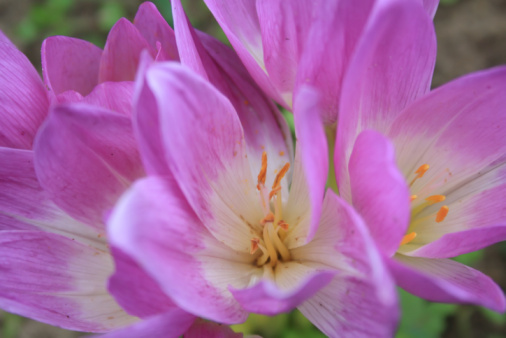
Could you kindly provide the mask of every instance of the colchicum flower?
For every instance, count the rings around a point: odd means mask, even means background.
[[[358,46],[343,82],[339,112],[336,152],[336,174],[340,194],[357,209],[369,227],[399,285],[413,294],[434,301],[472,303],[485,306],[497,311],[504,311],[506,306],[503,292],[489,277],[449,258],[480,249],[506,239],[506,216],[504,204],[506,200],[506,69],[502,67],[465,76],[428,93],[435,59],[435,39],[430,18],[416,2],[404,1],[389,1],[389,5],[377,6]]]

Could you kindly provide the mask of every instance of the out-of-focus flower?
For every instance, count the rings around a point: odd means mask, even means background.
[[[506,68],[499,68],[466,76],[426,94],[432,73],[435,55],[430,61],[426,55],[418,55],[418,46],[426,46],[426,50],[433,50],[435,38],[432,34],[420,34],[421,30],[431,25],[431,20],[416,2],[390,1],[388,6],[378,8],[364,35],[344,80],[339,112],[336,154],[336,172],[340,194],[361,213],[382,251],[399,285],[415,295],[434,301],[475,303],[499,311],[505,311],[505,299],[501,290],[490,278],[473,269],[449,259],[487,246],[506,239],[506,214],[504,210],[506,183]]]
[[[148,67],[145,76],[140,77],[135,105],[138,131],[141,141],[150,152],[144,158],[147,167],[152,169],[151,175],[138,181],[120,201],[109,221],[109,238],[112,244],[130,256],[160,283],[162,288],[180,307],[193,314],[224,323],[239,323],[246,319],[248,312],[272,315],[297,307],[328,336],[362,334],[366,336],[391,336],[397,317],[394,290],[360,218],[339,198],[329,191],[323,203],[323,184],[312,185],[312,179],[327,171],[327,152],[316,145],[326,145],[323,132],[312,133],[313,129],[321,126],[312,122],[311,116],[315,109],[313,92],[306,92],[298,103],[306,118],[299,126],[298,150],[292,179],[291,162],[283,159],[290,146],[280,132],[269,140],[263,132],[258,135],[265,142],[263,156],[252,156],[248,153],[247,140],[237,112],[225,96],[202,79],[175,63],[160,63]]]
[[[222,28],[241,59],[255,80],[268,95],[286,108],[292,110],[292,102],[302,86],[309,84],[321,91],[322,111],[325,125],[336,123],[342,80],[350,62],[353,57],[356,46],[368,21],[373,6],[381,6],[389,0],[350,0],[328,1],[302,0],[287,1],[279,0],[240,0],[236,1],[220,0],[204,0]],[[438,0],[418,0],[433,17],[439,1]]]

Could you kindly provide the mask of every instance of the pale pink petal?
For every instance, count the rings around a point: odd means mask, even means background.
[[[178,308],[174,308],[166,312],[155,315],[130,326],[107,333],[102,335],[94,336],[94,338],[136,338],[159,337],[179,337],[183,335],[187,337],[186,332],[195,320],[194,316]]]
[[[337,119],[341,86],[345,71],[368,18],[374,1],[370,0],[363,1],[347,0],[340,1],[325,1],[319,6],[317,18],[313,22],[309,30],[306,46],[300,60],[295,91],[297,93],[301,85],[308,84],[316,88],[321,93],[322,105],[322,114],[325,124],[335,123]]]
[[[145,49],[154,55],[155,51],[151,48],[146,40],[135,26],[126,19],[121,18],[110,30],[102,56],[99,72],[99,83],[110,81],[134,81],[141,52]]]
[[[203,223],[217,238],[236,250],[250,252],[250,238],[256,237],[261,230],[260,221],[263,217],[259,194],[256,188],[256,182],[251,173],[245,150],[245,141],[241,125],[236,113],[229,101],[200,77],[195,75],[179,64],[171,63],[153,65],[147,72],[146,82],[155,98],[158,109],[154,112],[160,120],[160,128],[164,143],[166,161],[183,192]],[[179,115],[175,112],[186,112]],[[145,104],[139,100],[140,105]]]
[[[102,107],[122,114],[126,116],[132,116],[132,99],[134,88],[134,83],[129,81],[125,81],[123,82],[105,82],[96,86],[90,94],[83,98],[81,102],[96,106]]]
[[[0,121],[0,146],[24,149],[31,149],[35,135],[40,125],[46,116],[49,104],[46,91],[40,78],[37,72],[26,57],[4,36],[0,44],[0,109],[2,112],[2,117]]]
[[[305,260],[326,268],[332,267],[337,273],[334,278],[329,284],[300,306],[299,310],[321,330],[328,336],[358,336],[387,337],[392,335],[395,329],[398,318],[398,311],[395,288],[392,279],[386,269],[372,239],[369,235],[366,226],[356,212],[340,198],[331,191],[327,191],[319,227],[314,239],[306,245],[292,250],[293,260]]]
[[[433,18],[435,18],[434,17],[440,1],[438,0],[423,0],[423,5],[428,14]]]
[[[410,215],[409,189],[405,180],[396,165],[394,148],[390,141],[376,131],[366,130],[361,133],[356,140],[349,162],[350,183],[353,205],[363,218],[378,246],[387,256],[393,255],[397,250],[408,227]]]
[[[230,327],[220,324],[206,321],[201,319],[197,319],[189,329],[184,334],[184,338],[200,338],[204,337],[211,338],[242,338],[244,334],[234,332]]]
[[[292,105],[292,97],[299,60],[306,43],[308,32],[315,15],[315,10],[323,4],[320,1],[310,0],[284,1],[282,0],[260,0],[255,2],[261,30],[264,55],[265,67],[271,81],[284,100],[288,105]]]
[[[91,43],[83,40],[62,36],[55,36],[45,39],[42,45],[41,55],[43,75],[46,86],[56,95],[69,90],[73,90],[78,92],[84,96],[91,92],[94,87],[98,84],[98,77],[100,60],[102,55],[102,50]]]
[[[125,326],[138,320],[126,314],[108,293],[106,289],[107,276],[112,272],[113,266],[109,253],[89,245],[85,245],[59,235],[38,231],[1,231],[0,236],[0,271],[0,305],[2,309],[40,321],[68,329],[92,332],[102,332]]]
[[[143,175],[143,171],[133,135],[130,119],[117,113],[93,106],[73,104],[69,105],[56,106],[40,131],[35,146],[35,168],[41,184],[55,203],[72,216],[99,229],[103,229],[102,220],[105,212],[112,207],[118,198],[134,179]]]
[[[506,301],[503,293],[498,285],[493,282],[491,278],[478,271],[457,262],[447,259],[433,259],[410,257],[399,254],[392,259],[388,260],[389,267],[394,275],[399,286],[407,291],[427,300],[439,302],[468,303],[484,306],[496,311],[504,312],[506,308]]]
[[[130,257],[119,249],[113,247],[111,251],[114,259],[115,267],[114,274],[109,278],[108,285],[108,290],[125,311],[131,315],[139,317],[143,319],[162,313],[171,311],[177,308],[175,304],[161,289],[155,280],[150,276]]]
[[[133,22],[135,26],[150,45],[152,49],[157,50],[157,43],[160,43],[163,51],[169,60],[174,60],[178,61],[179,57],[175,39],[174,32],[167,22],[159,12],[154,4],[150,2],[145,2],[140,5]]]
[[[267,74],[265,67],[262,40],[261,30],[257,13],[255,1],[245,0],[232,1],[218,0],[205,0],[205,2],[227,36],[230,42],[246,67],[259,86],[272,98],[281,104],[288,108],[289,106],[271,81]]]
[[[240,323],[248,317],[226,288],[230,285],[238,287],[247,285],[251,278],[246,270],[254,270],[252,255],[236,253],[214,239],[200,222],[176,185],[170,183],[161,178],[152,176],[138,181],[120,201],[109,220],[109,238],[113,245],[119,248],[139,263],[159,284],[164,291],[182,308],[190,313],[224,323]],[[250,260],[244,262],[245,257]]]
[[[343,84],[339,109],[338,136],[336,151],[336,168],[342,168],[338,174],[339,193],[350,201],[349,182],[346,174],[348,161],[355,139],[362,130],[374,129],[384,133],[391,125],[394,120],[406,106],[429,91],[436,54],[436,41],[433,24],[420,4],[415,1],[389,0],[377,2],[373,9],[371,17],[357,46],[353,58],[350,62]]]
[[[320,112],[319,98],[318,93],[308,87],[303,87],[295,99],[294,109],[296,134],[298,139],[297,146],[297,155],[294,173],[294,180],[286,209],[291,218],[304,215],[308,219],[298,224],[287,223],[292,227],[297,226],[297,236],[303,235],[307,242],[311,240],[318,228],[328,170],[328,148]],[[304,230],[298,228],[304,226]]]
[[[311,298],[321,289],[330,282],[336,272],[329,268],[316,268],[295,262],[279,262],[273,270],[274,276],[274,280],[264,279],[250,288],[240,289],[231,288],[231,291],[235,298],[242,306],[246,311],[266,315],[275,315],[292,310],[306,300]],[[270,266],[265,268],[270,270]]]
[[[42,189],[35,174],[32,151],[4,148],[0,147],[0,168],[0,230],[42,230],[57,233],[85,244],[89,244],[106,250],[105,244],[100,237],[100,230],[80,222],[72,218],[55,205],[51,200],[47,192]]]

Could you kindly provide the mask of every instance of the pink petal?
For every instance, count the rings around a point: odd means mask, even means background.
[[[250,251],[250,239],[257,236],[256,231],[261,229],[259,221],[263,216],[256,184],[252,177],[246,156],[243,131],[236,113],[229,101],[200,77],[196,76],[180,65],[167,63],[154,65],[147,71],[146,82],[155,98],[158,109],[149,113],[158,115],[162,137],[164,142],[166,161],[183,192],[205,226],[219,239],[236,250]],[[186,114],[174,114],[183,110]],[[239,242],[239,238],[246,239]]]
[[[409,189],[404,178],[396,166],[393,145],[383,135],[371,130],[361,132],[356,141],[349,162],[349,174],[353,205],[364,219],[370,230],[372,235],[380,249],[388,256],[393,255],[397,250],[408,227],[411,210],[409,196]]]
[[[344,0],[340,1],[326,1],[319,6],[317,18],[313,22],[308,34],[307,42],[299,64],[295,93],[301,85],[310,85],[316,88],[321,94],[323,119],[326,124],[335,123],[337,119],[341,86],[345,71],[368,18],[374,1],[370,0],[363,1]]]
[[[108,286],[108,290],[127,313],[144,319],[161,313],[173,311],[178,308],[174,303],[160,288],[156,281],[150,276],[130,257],[120,250],[113,247],[112,252],[115,264],[115,269],[114,273],[109,279]]]
[[[326,195],[319,227],[314,239],[306,245],[292,250],[293,260],[305,260],[321,266],[333,267],[337,273],[330,283],[301,305],[299,309],[303,314],[328,336],[362,336],[383,337],[392,336],[398,319],[398,310],[396,292],[393,282],[382,261],[382,257],[378,251],[363,222],[356,212],[340,198],[329,190]]]
[[[320,2],[312,0],[296,1],[270,0],[258,0],[256,5],[262,36],[262,43],[264,52],[265,68],[270,80],[287,104],[291,106],[296,74],[300,56],[305,47],[308,32],[314,17],[315,10],[321,6]]]
[[[134,82],[124,81],[126,82],[104,82],[95,87],[91,93],[85,97],[81,102],[100,107],[120,113],[123,115],[128,116],[132,116],[132,98],[134,90]]]
[[[46,115],[49,104],[46,91],[37,72],[26,57],[2,34],[3,38],[0,42],[0,93],[0,109],[2,112],[2,118],[0,122],[0,146],[24,149],[31,149],[34,137],[39,127]]]
[[[197,319],[184,335],[185,338],[199,338],[203,337],[212,338],[242,338],[244,334],[234,332],[230,327],[226,326],[216,323],[209,322],[201,319]]]
[[[247,0],[230,1],[218,0],[205,0],[205,2],[227,36],[230,42],[246,67],[259,86],[272,98],[287,108],[288,105],[271,81],[265,70],[261,30],[257,13],[255,2]]]
[[[389,267],[394,275],[398,284],[407,291],[427,300],[439,302],[466,303],[470,303],[484,306],[496,311],[504,312],[506,308],[506,301],[504,295],[499,286],[492,281],[492,279],[476,270],[454,261],[447,259],[433,259],[409,257],[400,254],[388,260]]]
[[[374,8],[371,17],[358,44],[353,58],[350,62],[343,84],[339,109],[338,136],[336,151],[337,168],[341,168],[338,179],[340,193],[347,199],[349,198],[349,186],[345,175],[347,164],[355,138],[364,129],[374,129],[384,133],[388,129],[393,121],[407,105],[426,93],[429,89],[436,55],[436,40],[432,22],[420,5],[414,1],[389,0],[378,2]]]
[[[312,297],[321,289],[331,281],[336,271],[321,269],[310,268],[302,264],[295,262],[288,262],[286,263],[278,263],[274,269],[275,281],[265,279],[251,287],[243,289],[230,289],[236,300],[241,304],[245,311],[267,315],[275,315],[292,310],[308,299]]]
[[[157,50],[157,42],[161,44],[163,52],[167,56],[169,60],[174,60],[178,61],[179,57],[175,39],[174,32],[159,12],[154,4],[150,2],[145,2],[140,5],[138,10],[134,19],[134,25],[139,31],[149,44],[153,50]]]
[[[166,293],[183,309],[193,314],[224,323],[238,323],[244,321],[247,315],[227,290],[227,285],[234,282],[234,278],[248,278],[241,274],[244,270],[239,270],[234,274],[224,269],[206,269],[206,262],[219,260],[227,262],[229,266],[239,266],[238,255],[215,240],[202,225],[182,195],[177,186],[161,178],[152,176],[138,181],[126,195],[121,199],[109,221],[109,234],[112,244],[130,256],[152,276]],[[219,288],[213,285],[213,275],[222,280]],[[246,267],[253,268],[252,263],[240,263]],[[223,279],[223,274],[228,277]]]
[[[439,4],[439,0],[423,0],[423,5],[428,14],[433,18],[434,18],[435,14]]]
[[[143,175],[143,170],[134,140],[130,119],[119,114],[93,106],[75,104],[58,106],[53,109],[47,121],[39,133],[35,146],[35,168],[42,186],[48,193],[56,204],[75,218],[101,230],[104,213],[113,206],[117,199],[134,179]]]
[[[184,337],[187,337],[186,331],[192,324],[195,320],[195,317],[177,308],[175,308],[168,311],[151,317],[127,327],[94,337],[97,338],[122,338],[126,337],[131,338],[162,337],[179,337],[184,334]]]
[[[100,63],[99,76],[99,83],[107,81],[134,81],[136,72],[142,50],[146,49],[154,56],[154,51],[135,26],[127,20],[122,18],[112,27],[109,33]]]
[[[1,231],[0,236],[0,271],[0,305],[4,310],[67,329],[91,332],[103,332],[130,324],[136,320],[121,309],[105,289],[107,277],[112,272],[112,262],[108,253],[92,246],[86,245],[59,235],[38,231]]]
[[[91,43],[83,40],[62,36],[53,36],[44,40],[41,51],[43,75],[46,86],[56,95],[69,90],[75,90],[84,96],[91,92],[94,87],[98,84],[98,76],[100,60],[102,55],[102,50]]]

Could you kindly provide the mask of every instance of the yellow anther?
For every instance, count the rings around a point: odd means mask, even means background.
[[[449,211],[449,207],[445,205],[444,207],[443,205],[437,213],[436,218],[436,222],[438,223],[443,221],[447,215]]]
[[[418,199],[418,196],[416,195],[411,195],[410,198],[410,202],[414,201],[417,197]]]
[[[258,180],[257,189],[260,190],[261,185],[265,185],[267,169],[267,153],[264,151],[262,154],[262,162],[260,171],[258,175]]]
[[[438,203],[443,201],[447,198],[443,195],[433,195],[431,196],[430,196],[425,199],[429,204],[430,205]]]
[[[414,240],[414,238],[418,235],[414,232],[412,232],[404,236],[400,244],[400,245],[404,245],[409,243]]]

